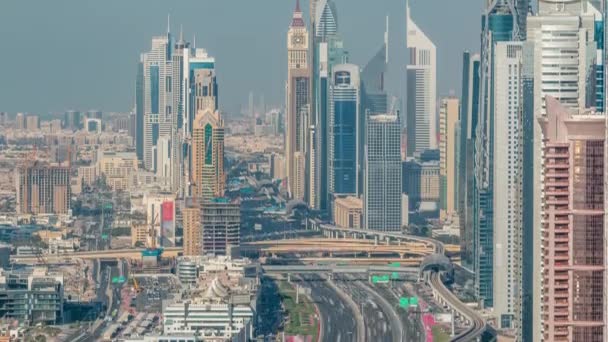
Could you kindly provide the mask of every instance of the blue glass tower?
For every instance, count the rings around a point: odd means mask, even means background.
[[[496,42],[512,40],[517,29],[513,6],[504,1],[494,3],[493,7],[489,8],[482,18],[482,44],[481,53],[479,118],[476,129],[475,146],[475,177],[473,185],[474,198],[473,205],[473,252],[476,293],[479,299],[483,299],[486,306],[493,306],[493,266],[494,262],[493,219],[493,161],[494,139],[493,135],[494,119],[493,109],[494,105],[493,90],[494,49]]]
[[[349,64],[335,65],[330,92],[330,111],[328,121],[328,164],[329,182],[328,186],[330,195],[339,195],[348,194],[355,195],[359,194],[359,166],[361,162],[359,149],[360,91],[359,71],[356,65]]]

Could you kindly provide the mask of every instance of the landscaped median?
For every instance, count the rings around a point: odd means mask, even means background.
[[[286,319],[284,331],[285,337],[285,341],[317,341],[319,332],[319,322],[320,318],[315,306],[309,297],[301,293],[299,296],[299,303],[296,303],[296,287],[292,284],[286,281],[279,281],[278,286],[282,305],[285,311],[285,319]]]

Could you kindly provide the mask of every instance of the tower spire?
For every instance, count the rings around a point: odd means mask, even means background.
[[[294,27],[304,27],[305,25],[303,18],[302,13],[300,9],[300,4],[299,0],[296,0],[296,7],[294,11],[291,26]]]
[[[168,13],[167,16],[167,34],[170,34],[170,13]]]
[[[180,35],[179,40],[182,41],[183,41],[183,25],[180,24]]]
[[[194,34],[193,37],[193,49],[196,49],[196,34]]]

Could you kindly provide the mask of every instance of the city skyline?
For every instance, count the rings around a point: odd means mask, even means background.
[[[142,8],[142,3],[137,1],[126,2],[110,1],[100,3],[60,0],[59,4],[36,4],[39,12],[46,15],[38,18],[35,12],[26,29],[14,20],[25,15],[31,1],[11,2],[3,5],[3,10],[0,14],[0,36],[7,45],[22,53],[6,56],[0,72],[12,86],[0,95],[1,110],[14,116],[16,112],[27,112],[44,116],[51,112],[59,114],[71,109],[84,111],[95,107],[105,112],[130,112],[136,103],[133,95],[135,70],[140,52],[150,50],[150,37],[165,34],[167,14],[171,15],[172,36],[177,37],[182,25],[186,35],[185,39],[192,42],[195,35],[197,46],[203,47],[218,60],[218,68],[232,71],[217,75],[224,95],[220,100],[220,109],[232,115],[246,107],[249,91],[260,89],[268,104],[282,105],[286,70],[272,67],[286,58],[286,50],[281,48],[294,4],[290,1],[263,0],[264,14],[280,20],[261,20],[257,17],[246,15],[260,7],[252,3],[238,1],[241,11],[233,14],[231,5],[220,2],[187,2],[176,5],[155,1]],[[442,3],[446,10],[435,14],[435,8],[441,0],[425,1],[412,0],[410,5],[420,25],[438,45],[438,94],[459,93],[459,70],[450,67],[450,60],[459,59],[463,46],[473,51],[478,49],[477,37],[479,30],[477,15],[481,9],[481,4],[471,0],[460,4]],[[405,7],[405,2],[383,1],[368,5],[364,1],[345,4],[345,0],[336,0],[339,9],[341,32],[351,54],[351,62],[363,66],[373,55],[384,35],[386,14],[391,14],[391,30],[405,26],[405,13],[400,20],[393,14]],[[233,46],[241,46],[264,72],[264,76],[249,69],[242,63]],[[37,102],[25,101],[31,77],[36,77],[41,87],[49,90],[40,95]],[[457,32],[432,23],[431,16],[436,16],[438,21],[456,25],[457,18],[447,13],[460,13],[459,18],[470,16],[470,20],[459,21]],[[41,51],[48,52],[44,60],[54,68],[43,68],[37,61]],[[68,61],[61,57],[61,51],[80,51]],[[97,79],[87,87],[80,86],[90,77]],[[67,6],[72,9],[68,15],[57,10]],[[308,2],[302,0],[302,9],[308,9]],[[62,26],[54,23],[64,21],[72,24]],[[362,19],[371,24],[362,26],[358,24]],[[253,30],[243,31],[242,26],[253,27]],[[308,10],[303,13],[308,23]],[[144,12],[136,17],[132,16],[138,11]],[[106,53],[109,47],[114,50],[111,54]]]

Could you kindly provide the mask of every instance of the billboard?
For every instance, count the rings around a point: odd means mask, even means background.
[[[175,203],[173,200],[170,200],[162,202],[161,207],[161,236],[162,246],[170,247],[175,245]]]

